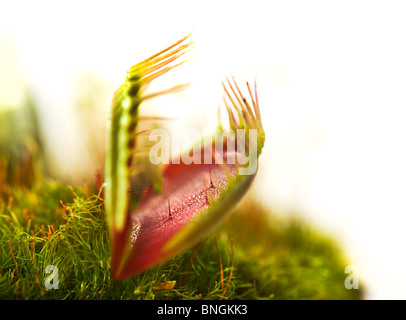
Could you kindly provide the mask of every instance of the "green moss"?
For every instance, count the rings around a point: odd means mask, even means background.
[[[346,262],[338,245],[329,238],[319,233],[300,221],[283,221],[250,198],[237,208],[230,218],[214,232],[183,254],[167,262],[125,281],[115,282],[110,275],[110,248],[102,201],[89,191],[74,189],[55,183],[49,182],[26,188],[15,188],[1,194],[0,201],[0,298],[5,299],[301,299],[359,299],[363,296],[361,290],[346,290],[344,286]],[[44,271],[47,265],[56,265],[59,271],[59,289],[46,290],[44,282],[47,275]],[[171,290],[162,289],[167,281],[177,281]]]

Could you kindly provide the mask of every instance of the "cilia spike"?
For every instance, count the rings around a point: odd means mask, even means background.
[[[138,115],[140,106],[146,99],[184,89],[186,85],[177,85],[169,89],[154,93],[144,93],[147,84],[187,61],[180,60],[191,48],[188,35],[167,48],[130,68],[125,81],[116,91],[112,99],[108,128],[105,179],[105,207],[111,241],[112,257],[112,272],[114,279],[121,280],[130,277],[170,258],[186,249],[198,241],[224,219],[249,188],[257,172],[257,159],[264,145],[265,137],[259,110],[256,83],[253,92],[247,82],[247,87],[251,102],[247,101],[234,78],[223,83],[224,93],[223,103],[229,118],[229,131],[218,130],[198,148],[197,162],[186,162],[183,158],[177,159],[173,158],[159,170],[159,174],[146,183],[135,181],[138,191],[133,191],[133,160],[137,158],[138,141],[151,130],[136,131],[139,123],[143,118]],[[149,166],[145,164],[137,167],[136,172],[141,173]],[[131,197],[137,194],[139,198],[134,204]],[[218,128],[223,128],[220,122]]]

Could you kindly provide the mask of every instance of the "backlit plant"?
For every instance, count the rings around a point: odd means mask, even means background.
[[[152,177],[139,191],[142,196],[132,205],[132,186],[134,163],[139,146],[138,139],[143,131],[139,131],[139,122],[143,119],[139,114],[140,107],[146,99],[181,89],[183,84],[158,93],[145,93],[146,85],[185,61],[179,59],[192,47],[187,36],[174,44],[129,69],[125,81],[115,93],[111,105],[111,113],[109,118],[105,178],[105,210],[109,227],[112,252],[112,275],[117,280],[125,279],[168,259],[180,253],[200,239],[222,221],[248,190],[257,172],[257,159],[263,147],[265,139],[258,102],[256,86],[252,89],[247,82],[249,98],[245,98],[233,77],[223,82],[224,92],[223,104],[227,111],[229,122],[229,128],[224,128],[218,123],[221,130],[208,139],[197,149],[184,150],[185,154],[193,153],[193,162],[185,161],[185,157],[172,157],[156,177]],[[142,165],[134,171],[143,171]]]

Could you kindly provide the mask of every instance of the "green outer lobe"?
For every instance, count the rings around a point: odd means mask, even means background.
[[[133,149],[127,146],[131,142],[135,127],[135,119],[137,115],[139,105],[141,100],[137,93],[132,98],[128,93],[133,87],[129,81],[126,81],[118,90],[113,100],[111,110],[111,117],[108,127],[108,131],[106,160],[105,179],[106,184],[105,189],[105,200],[107,219],[110,219],[110,227],[114,228],[118,231],[122,231],[126,222],[129,205],[129,197],[127,195],[129,188],[130,168],[128,163],[132,156]]]

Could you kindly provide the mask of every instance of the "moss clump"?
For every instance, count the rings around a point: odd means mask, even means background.
[[[116,282],[111,278],[109,241],[102,200],[90,192],[49,182],[26,188],[15,188],[1,194],[0,201],[0,299],[7,299],[359,299],[363,296],[361,290],[346,290],[344,286],[345,272],[345,261],[339,248],[332,240],[318,233],[299,221],[282,221],[271,214],[268,210],[249,198],[240,205],[226,222],[206,238],[178,257],[125,281]],[[59,289],[46,289],[44,281],[47,276],[44,269],[49,265],[56,265],[59,271]]]

